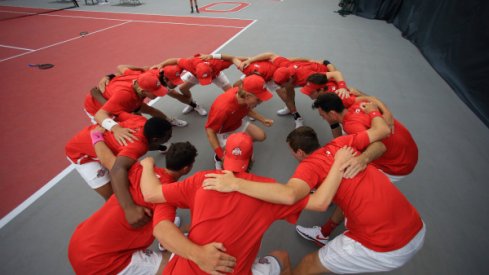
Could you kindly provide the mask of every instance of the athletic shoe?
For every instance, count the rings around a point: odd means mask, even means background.
[[[158,146],[158,151],[159,149],[160,153],[164,154],[167,153],[167,152],[169,148],[170,147],[166,144],[161,144],[159,145]]]
[[[194,109],[198,114],[202,116],[206,116],[207,115],[207,111],[202,107],[199,105],[197,105]]]
[[[297,224],[296,229],[297,233],[304,238],[308,240],[313,241],[316,245],[321,246],[323,246],[327,244],[329,240],[329,236],[325,238],[321,232],[321,227],[317,226],[313,226],[312,228],[305,227],[298,225]]]
[[[300,118],[295,119],[295,128],[298,128],[304,125],[304,121],[302,117],[298,117]]]
[[[290,110],[286,107],[285,107],[281,109],[280,108],[277,112],[276,111],[277,115],[283,116],[288,115],[290,114]]]
[[[168,117],[168,121],[174,126],[179,127],[184,127],[188,125],[188,122],[186,121],[171,117]]]
[[[221,160],[217,160],[217,156],[218,155],[214,154],[215,168],[217,170],[221,170],[223,169],[223,165]]]
[[[256,119],[252,117],[248,116],[249,121],[255,121]]]
[[[187,114],[194,110],[194,108],[192,106],[188,105],[182,110],[183,115],[184,114]]]
[[[179,216],[176,216],[174,220],[174,224],[178,227],[180,227],[181,223],[181,220]],[[161,252],[165,252],[167,249],[160,244],[162,243],[158,243],[158,248]]]

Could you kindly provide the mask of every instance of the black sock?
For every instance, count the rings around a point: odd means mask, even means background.
[[[292,114],[294,118],[294,120],[298,120],[296,119],[301,118],[301,115],[297,112],[293,113]]]
[[[196,108],[197,106],[197,104],[193,101],[192,101],[187,105],[189,105],[193,108]]]

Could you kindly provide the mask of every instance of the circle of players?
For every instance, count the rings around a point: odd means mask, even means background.
[[[74,136],[66,146],[66,155],[89,186],[106,200],[105,204],[77,227],[69,243],[68,254],[71,265],[77,274],[284,274],[357,273],[388,271],[401,267],[422,248],[425,235],[425,225],[417,211],[392,182],[398,182],[414,170],[418,159],[417,145],[406,127],[397,120],[382,101],[347,85],[341,73],[327,60],[316,61],[305,58],[288,58],[272,53],[263,53],[252,57],[242,57],[223,54],[196,55],[189,58],[171,58],[151,67],[119,66],[115,74],[104,76],[85,98],[84,110],[93,123]],[[265,141],[266,133],[256,122],[271,128],[273,121],[254,110],[257,105],[271,99],[275,92],[285,105],[276,115],[293,117],[295,129],[288,134],[285,140],[293,156],[300,162],[288,182],[280,184],[274,179],[249,173],[252,164],[267,165],[253,158],[253,143]],[[168,143],[172,134],[172,127],[186,127],[186,121],[170,116],[147,104],[146,98],[153,99],[167,95],[183,103],[183,115],[194,111],[206,118],[205,132],[214,153],[215,170],[199,171],[179,182],[179,178],[191,172],[198,150],[189,142]],[[333,216],[311,227],[296,225],[297,234],[321,247],[305,255],[297,266],[292,267],[286,251],[280,249],[258,258],[262,236],[273,222],[282,218],[295,225],[302,210],[325,211],[334,203]],[[325,145],[320,145],[315,130],[305,125],[295,105],[295,87],[312,100],[314,108],[330,127],[334,138]],[[222,90],[208,110],[193,99],[191,89],[197,85],[208,85],[213,83]],[[166,167],[156,167],[151,156],[138,161],[149,150],[159,150],[165,153]],[[180,218],[175,216],[176,208],[190,209],[191,222],[188,228],[180,228]],[[232,85],[223,72],[233,65],[244,75]],[[346,229],[333,238],[331,234],[341,223]],[[160,251],[148,250],[156,237]]]

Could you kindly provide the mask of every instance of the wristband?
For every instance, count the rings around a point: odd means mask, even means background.
[[[330,127],[331,129],[335,129],[339,127],[340,126],[339,123],[333,123],[335,124],[331,124]]]
[[[376,117],[380,117],[382,116],[380,112],[376,111],[372,111],[374,112],[371,112],[368,114],[371,119],[374,119]]]
[[[94,145],[98,142],[104,141],[103,133],[102,133],[98,131],[91,131],[90,134],[92,142],[93,146]]]
[[[347,87],[345,82],[344,81],[341,81],[337,82],[338,89],[339,88],[346,88]]]
[[[217,157],[222,160],[223,159],[223,155],[224,155],[223,151],[221,147],[217,147],[214,151]]]
[[[215,59],[221,59],[222,55],[220,54],[211,54],[212,58]]]
[[[110,118],[107,118],[103,120],[101,126],[105,129],[109,131],[111,131],[111,130],[115,125],[119,125],[114,120]]]
[[[114,74],[109,74],[105,76],[109,78],[109,80],[111,80],[117,76]]]

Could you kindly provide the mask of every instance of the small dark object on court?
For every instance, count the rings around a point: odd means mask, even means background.
[[[54,66],[53,64],[45,63],[43,64],[28,64],[29,67],[36,67],[43,70],[53,68]]]

